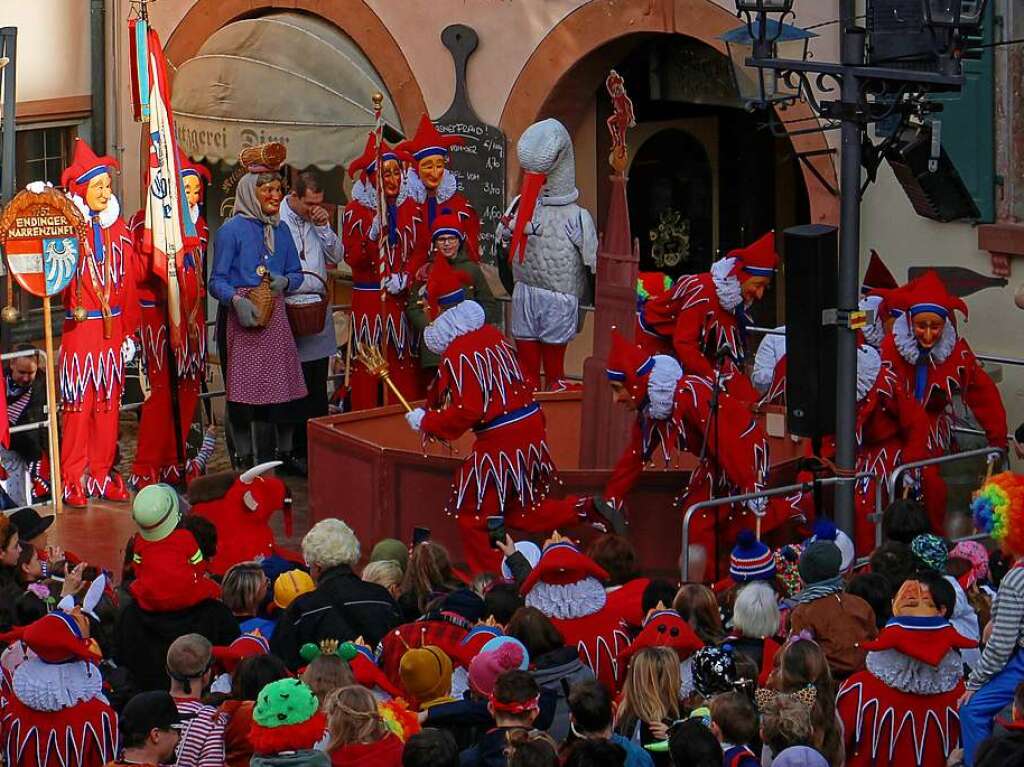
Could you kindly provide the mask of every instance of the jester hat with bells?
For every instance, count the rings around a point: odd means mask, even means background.
[[[91,180],[103,174],[110,174],[119,168],[118,162],[109,155],[97,156],[89,145],[83,139],[76,139],[74,144],[73,159],[71,165],[64,170],[61,176],[61,185],[67,189],[71,194],[76,195],[84,200],[86,191]]]
[[[368,179],[373,179],[377,170],[378,153],[377,138],[375,132],[370,132],[363,153],[348,164],[347,172],[350,178],[355,179],[358,173],[359,180],[364,182]],[[405,151],[397,148],[393,148],[385,141],[381,140],[380,149],[380,162],[384,163],[393,160],[403,163],[413,162],[413,158]]]
[[[968,315],[968,308],[962,299],[950,293],[935,270],[928,270],[922,275],[899,288],[888,292],[875,291],[884,296],[886,306],[891,310],[898,310],[906,313],[909,321],[916,315],[927,312],[934,313],[945,319],[955,319],[953,311],[959,311],[966,319]]]
[[[26,626],[20,626],[0,635],[0,641],[8,643],[20,641],[27,645],[44,664],[56,665],[79,661],[99,663],[102,659],[98,646],[90,637],[88,615],[99,621],[94,611],[104,593],[107,578],[102,574],[94,579],[83,598],[81,606],[76,605],[71,595],[65,596],[60,602],[56,610]]]
[[[738,276],[741,281],[749,277],[773,277],[777,270],[779,258],[775,248],[775,231],[769,231],[756,241],[742,248],[734,249],[728,252],[727,258],[735,259],[733,274]]]
[[[655,359],[620,333],[617,329],[613,329],[611,336],[611,346],[606,366],[607,376],[610,382],[622,384],[636,402],[641,403],[647,396],[647,383],[655,365]]]

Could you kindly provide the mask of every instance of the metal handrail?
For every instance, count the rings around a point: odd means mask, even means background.
[[[681,574],[684,581],[688,579],[689,563],[689,528],[694,514],[704,509],[744,502],[761,498],[769,498],[799,492],[811,491],[816,485],[830,485],[842,482],[854,482],[876,476],[870,472],[860,472],[850,477],[828,477],[811,481],[767,489],[762,491],[731,496],[703,501],[690,505],[684,514],[682,531]],[[881,513],[881,500],[880,489],[876,487],[875,501],[876,515]]]
[[[933,465],[939,465],[982,456],[1000,455],[1004,463],[1008,460],[1008,451],[1004,448],[984,447],[965,451],[937,456],[897,466],[891,474],[889,482],[889,496],[893,498],[898,481],[905,472]],[[995,460],[989,460],[990,465]]]

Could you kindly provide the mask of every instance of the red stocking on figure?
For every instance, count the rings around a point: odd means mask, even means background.
[[[566,344],[546,344],[541,344],[541,349],[545,378],[545,390],[551,391],[559,389],[561,383],[565,377],[564,368],[564,361]]]
[[[533,340],[517,339],[515,340],[518,360],[525,379],[533,391],[539,390],[540,386],[541,359],[542,349],[540,342]]]

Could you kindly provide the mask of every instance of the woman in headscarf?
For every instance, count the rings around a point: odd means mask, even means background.
[[[215,236],[213,264],[208,290],[218,300],[217,339],[227,395],[228,413],[237,467],[248,468],[254,464],[254,440],[252,426],[255,422],[273,423],[276,431],[277,454],[290,455],[295,424],[288,404],[307,395],[293,334],[289,326],[282,297],[284,290],[297,290],[302,281],[299,258],[287,225],[280,221],[279,210],[283,197],[282,180],[277,171],[284,160],[283,146],[272,163],[270,145],[255,153],[260,159],[245,166],[249,172],[238,183],[233,214],[220,228]],[[259,307],[259,292],[269,289],[272,295],[272,311],[264,324]]]

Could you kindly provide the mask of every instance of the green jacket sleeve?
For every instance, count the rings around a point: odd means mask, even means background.
[[[408,320],[418,336],[422,335],[423,331],[429,323],[428,317],[424,307],[421,303],[421,291],[424,286],[422,282],[414,282],[410,290],[405,313]]]
[[[466,268],[471,274],[473,282],[473,298],[484,310],[486,320],[489,324],[501,326],[502,313],[500,304],[494,296],[483,272],[478,264],[470,262]]]

